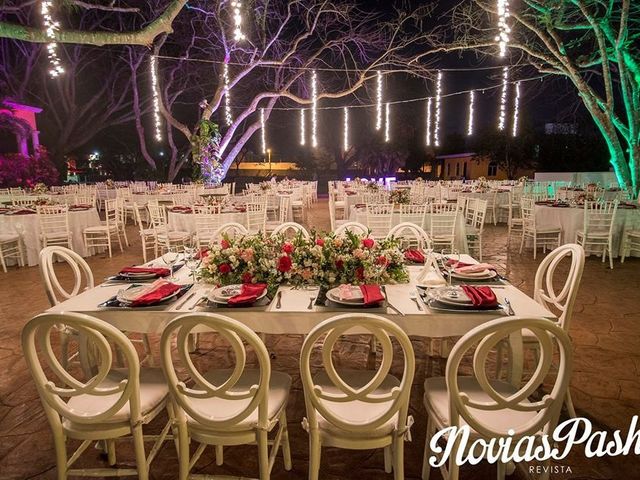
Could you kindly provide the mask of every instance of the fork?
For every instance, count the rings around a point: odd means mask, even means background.
[[[411,291],[409,294],[409,296],[416,304],[419,311],[423,311],[423,309],[417,297],[417,293],[415,291]]]
[[[507,298],[504,298],[504,302],[507,308],[507,311],[508,315],[513,316],[515,315],[515,312],[510,302]]]

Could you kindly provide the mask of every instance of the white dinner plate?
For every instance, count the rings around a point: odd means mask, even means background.
[[[432,298],[443,304],[461,307],[465,307],[473,305],[471,300],[461,287],[442,287],[431,291],[427,294]]]
[[[127,289],[120,290],[117,294],[116,299],[120,302],[124,304],[129,304],[135,301],[145,290],[149,290],[149,285],[140,285],[142,286],[131,287]],[[180,293],[180,289],[179,289],[154,303],[160,303],[170,299],[176,296]]]
[[[242,284],[234,284],[216,288],[209,293],[207,298],[211,302],[221,304],[227,304],[229,299],[232,297],[241,294]],[[267,288],[265,288],[263,292],[257,297],[256,301],[257,301],[263,298],[267,295]]]
[[[144,280],[149,279],[156,278],[157,275],[155,273],[147,272],[134,272],[130,273],[122,273],[118,275],[120,276],[131,279],[135,279]]]
[[[327,292],[327,298],[333,302],[343,305],[352,306],[364,306],[364,297],[361,290],[359,286],[351,286],[351,298],[341,298],[340,293],[340,288],[338,287],[331,289]]]
[[[497,275],[496,271],[487,269],[481,272],[469,273],[461,273],[453,271],[452,276],[453,278],[473,280],[481,280],[492,279]]]

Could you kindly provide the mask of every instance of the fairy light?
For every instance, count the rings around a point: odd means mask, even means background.
[[[377,73],[377,82],[376,105],[376,130],[380,130],[382,127],[382,74],[379,70]]]
[[[51,13],[51,9],[53,6],[53,2],[49,0],[45,0],[41,2],[41,12],[45,29],[45,34],[49,41],[47,44],[47,51],[50,68],[49,73],[52,77],[56,77],[65,72],[57,52],[58,45],[55,40],[57,32],[60,26],[59,22],[55,21]]]
[[[318,144],[317,139],[317,76],[315,70],[312,70],[312,83],[311,87],[312,99],[312,113],[311,117],[312,129],[312,147],[316,148]]]
[[[475,91],[471,90],[469,93],[468,119],[467,135],[469,136],[473,135],[474,108],[474,103]]]
[[[157,59],[153,54],[150,58],[151,81],[153,104],[153,113],[155,133],[155,137],[156,141],[161,141],[162,139],[161,127],[160,104],[157,71]]]
[[[300,113],[300,145],[305,145],[306,143],[305,119],[305,110],[301,108]]]
[[[509,76],[508,67],[503,67],[502,82],[502,86],[500,100],[500,109],[498,127],[499,130],[504,130],[506,125],[506,114],[508,95],[508,80]]]
[[[261,133],[261,137],[262,151],[263,155],[267,153],[266,142],[265,121],[265,119],[264,108],[261,108],[260,111]]]
[[[389,102],[385,103],[385,142],[389,142],[390,140],[390,107]]]
[[[499,53],[500,57],[504,57],[506,53],[507,45],[510,39],[509,35],[511,31],[507,20],[510,16],[509,7],[509,0],[497,0],[498,24],[498,34],[495,38],[499,46]]]
[[[246,38],[242,30],[242,19],[241,6],[242,6],[240,1],[232,1],[231,6],[233,9],[233,17],[235,26],[234,31],[234,37],[235,41],[240,41]]]
[[[349,139],[348,135],[349,131],[349,117],[348,108],[344,106],[343,115],[343,143],[344,143],[343,147],[345,152],[348,151],[349,147]]]
[[[436,147],[440,146],[440,129],[441,107],[441,96],[442,90],[441,86],[442,80],[442,72],[438,70],[436,86],[435,111],[435,115],[434,138],[434,143]]]
[[[427,146],[431,146],[431,140],[432,134],[431,136],[432,126],[432,99],[430,96],[427,101],[427,111],[426,140],[426,144]]]
[[[230,103],[229,74],[229,70],[228,65],[226,62],[223,67],[224,94],[225,96],[225,120],[227,126],[232,126],[233,120]]]
[[[515,95],[514,106],[512,126],[512,137],[516,137],[518,133],[519,110],[520,90],[520,83],[519,81],[515,83]]]

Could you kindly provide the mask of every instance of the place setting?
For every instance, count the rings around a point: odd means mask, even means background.
[[[193,284],[180,285],[171,282],[165,279],[158,279],[152,283],[143,285],[135,283],[126,288],[119,290],[117,294],[97,306],[101,308],[136,308],[153,307],[165,304],[178,299],[188,292],[193,286]]]

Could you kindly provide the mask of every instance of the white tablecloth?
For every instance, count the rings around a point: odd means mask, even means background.
[[[540,229],[560,226],[562,229],[562,239],[563,243],[571,243],[575,242],[576,232],[584,227],[584,208],[556,207],[540,205],[535,205],[536,228]],[[640,210],[636,209],[625,209],[619,208],[616,214],[616,218],[614,224],[613,245],[612,249],[614,256],[618,256],[620,252],[622,234],[625,229],[640,228]]]
[[[29,266],[39,265],[39,253],[41,249],[40,240],[40,231],[38,222],[38,218],[36,214],[30,214],[28,215],[0,215],[0,231],[7,233],[11,233],[15,232],[15,226],[19,224],[24,228],[23,239],[26,249],[27,262]],[[89,256],[83,240],[83,230],[88,227],[100,225],[100,219],[96,209],[94,208],[88,210],[69,212],[69,223],[72,236],[73,250],[84,257]]]
[[[195,214],[182,213],[168,212],[168,219],[169,229],[172,231],[186,231],[194,234],[196,230],[195,219]],[[233,222],[242,224],[242,225],[246,226],[247,221],[246,213],[239,212],[235,213],[224,213],[220,214],[220,225]]]
[[[455,248],[459,250],[462,253],[469,253],[468,244],[466,236],[466,226],[464,216],[460,213],[457,217],[455,229]],[[358,209],[352,206],[349,216],[349,221],[353,221],[358,222],[364,225],[367,225],[366,216],[366,211],[363,209]],[[392,219],[392,226],[398,225],[400,222],[399,213],[394,212]],[[430,226],[429,214],[427,214],[425,218],[425,225],[427,225],[426,231],[429,232],[428,224]]]

